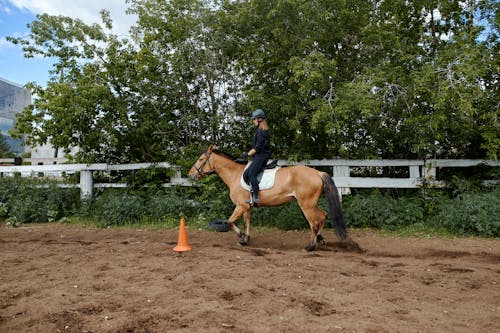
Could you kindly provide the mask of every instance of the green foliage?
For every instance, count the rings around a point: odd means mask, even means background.
[[[418,199],[416,197],[412,200],[418,200],[422,206],[424,213],[425,218],[425,222],[432,220],[435,216],[441,212],[442,206],[453,200],[450,196],[449,191],[445,190],[422,190]]]
[[[206,228],[209,220],[229,218],[235,206],[229,199],[227,187],[217,178],[208,176],[200,183],[200,187],[141,187],[125,189],[108,189],[96,194],[93,198],[80,202],[79,189],[57,188],[56,183],[18,177],[0,178],[0,220],[15,224],[33,222],[46,222],[77,218],[93,222],[102,227],[138,225],[158,225],[169,227],[178,226],[180,216],[185,217],[189,227]],[[349,228],[374,228],[408,233],[427,234],[435,232],[457,235],[472,235],[488,237],[500,237],[500,188],[479,191],[469,187],[469,183],[456,181],[455,190],[421,190],[402,196],[388,192],[383,193],[377,190],[366,193],[362,192],[344,197],[343,208]],[[252,211],[252,226],[275,227],[284,230],[307,230],[309,227],[296,202],[278,207],[262,207]],[[327,205],[324,198],[320,198],[320,206],[326,209]],[[241,218],[237,223],[242,227],[243,223]]]
[[[14,157],[14,155],[11,151],[9,146],[8,146],[6,141],[0,130],[0,158],[9,158]]]
[[[14,224],[30,222],[49,222],[56,221],[64,217],[74,214],[79,205],[79,189],[58,188],[53,182],[35,180],[16,177],[17,178],[0,178],[0,220],[6,220]]]
[[[29,36],[7,38],[10,42],[21,46],[26,57],[50,57],[56,61],[47,87],[30,84],[34,97],[33,105],[19,114],[13,135],[26,137],[29,144],[45,143],[50,136],[52,144],[66,151],[79,146],[76,159],[83,162],[184,161],[195,158],[192,148],[210,141],[241,152],[250,141],[248,115],[256,106],[265,109],[272,129],[275,156],[281,158],[323,158],[329,156],[403,158],[448,157],[497,159],[499,154],[498,88],[498,5],[496,0],[469,1],[467,7],[454,0],[433,1],[297,0],[246,0],[236,1],[172,0],[129,0],[129,11],[139,17],[129,36],[121,39],[111,33],[112,23],[108,12],[102,11],[102,23],[89,25],[71,17],[40,15],[30,24]]]
[[[394,229],[424,222],[424,210],[419,201],[414,198],[410,199],[404,197],[395,199],[385,195],[380,194],[377,190],[371,194],[366,196],[361,195],[352,197],[344,204],[345,216],[349,227],[363,227],[395,230]]]
[[[407,230],[426,231],[433,230],[439,232],[445,231],[455,235],[495,237],[500,237],[500,189],[482,190],[483,191],[471,190],[469,182],[455,180],[455,190],[444,191],[440,190],[426,190],[416,195],[399,198],[394,198],[388,195],[383,195],[376,191],[368,195],[358,195],[347,197],[344,203],[344,208],[349,227],[366,227],[393,230]]]
[[[89,207],[85,207],[86,212],[90,211],[93,213],[88,217],[94,217],[100,225],[104,227],[109,226],[122,226],[132,222],[142,220],[145,212],[145,199],[137,195],[131,194],[125,192],[107,191],[97,197],[95,201],[91,203],[91,210]]]
[[[159,189],[151,188],[147,189],[113,190],[107,190],[91,199],[84,202],[80,211],[80,215],[85,218],[96,220],[100,226],[122,226],[137,223],[166,223],[171,226],[178,222],[180,217],[195,218],[199,219],[199,216],[205,208],[198,202],[191,199],[192,194],[190,189],[181,187],[175,187],[166,189]]]
[[[113,178],[118,179],[126,182],[128,186],[136,189],[145,186],[147,186],[150,190],[154,188],[159,189],[162,183],[168,183],[170,179],[176,171],[172,169],[155,167],[154,166],[148,168],[124,172],[120,175],[117,175]]]
[[[492,9],[493,1],[484,1],[472,4],[473,8],[459,5],[456,1],[424,2],[385,1],[375,4],[365,1],[314,1],[302,2],[285,0],[270,2],[253,0],[241,2],[235,10],[236,25],[235,32],[242,42],[237,54],[252,80],[248,84],[245,97],[247,104],[262,104],[271,110],[270,119],[278,136],[276,142],[280,151],[286,154],[293,152],[320,158],[327,154],[361,158],[376,157],[406,158],[432,156],[448,157],[497,156],[498,124],[493,120],[498,118],[498,89],[491,89],[498,77],[494,68],[497,43],[479,42],[479,35],[489,35],[494,40],[498,33],[497,26],[491,21],[487,30],[475,25],[473,19],[463,20],[474,15],[489,15],[490,19],[498,12]],[[439,11],[439,18],[433,17]]]
[[[212,175],[202,179],[200,183],[200,187],[197,191],[197,199],[206,209],[203,214],[207,220],[214,219],[220,219],[230,215],[234,209],[234,205],[229,197],[229,188],[224,184],[220,178],[214,175]]]
[[[448,230],[454,234],[465,235],[472,235],[492,237],[500,237],[500,188],[490,192],[462,193],[454,200],[444,203],[441,207],[441,211],[433,220],[433,225],[442,227]]]

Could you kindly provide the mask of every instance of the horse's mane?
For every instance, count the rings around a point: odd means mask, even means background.
[[[222,156],[231,160],[239,164],[247,164],[247,162],[246,161],[242,161],[236,158],[230,154],[219,150],[217,149],[213,149],[212,152]]]

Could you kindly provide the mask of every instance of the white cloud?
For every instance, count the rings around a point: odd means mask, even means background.
[[[0,37],[0,49],[8,48],[12,48],[13,46],[13,44],[7,41],[4,37]]]
[[[13,12],[12,11],[10,7],[6,6],[2,6],[1,9],[1,11],[9,15]]]
[[[16,45],[15,45],[11,42],[7,41],[6,37],[4,36],[0,36],[0,52],[7,51],[5,50],[10,50],[19,49],[20,51],[20,46]],[[15,32],[8,35],[15,37],[23,37],[23,34],[22,34],[18,32]]]
[[[79,19],[88,24],[97,23],[101,24],[101,20],[99,12],[104,8],[110,12],[113,23],[113,32],[119,35],[128,35],[128,31],[131,25],[135,24],[136,17],[126,14],[127,5],[125,0],[44,0],[7,0],[14,6],[22,10],[28,10],[35,14],[39,14],[46,13],[50,15],[61,15]]]

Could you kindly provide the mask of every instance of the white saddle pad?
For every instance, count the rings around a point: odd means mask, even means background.
[[[264,190],[272,188],[274,186],[276,171],[281,167],[276,167],[272,169],[265,169],[261,180],[259,183],[259,190]],[[241,185],[245,190],[250,191],[250,187],[244,180],[243,175],[242,173],[241,180]],[[248,168],[251,163],[250,161],[245,168],[245,170]]]

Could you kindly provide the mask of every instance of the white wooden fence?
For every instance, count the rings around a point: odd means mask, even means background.
[[[442,181],[436,180],[438,170],[444,168],[456,168],[477,166],[483,164],[496,167],[500,167],[500,161],[484,160],[475,160],[459,159],[455,160],[443,159],[415,160],[358,160],[336,159],[331,159],[327,160],[312,160],[304,162],[289,163],[287,160],[279,160],[279,165],[307,165],[315,167],[332,167],[332,175],[337,187],[341,189],[341,194],[350,194],[350,188],[420,188],[425,186],[432,187],[444,187],[447,185]],[[351,172],[353,168],[368,168],[366,167],[381,169],[385,167],[407,167],[409,177],[405,178],[371,177],[360,177],[352,176]]]
[[[308,165],[314,167],[332,167],[332,174],[336,184],[340,190],[340,194],[350,194],[350,188],[418,188],[426,186],[433,187],[443,187],[447,185],[443,182],[435,179],[440,168],[472,167],[482,164],[495,167],[500,167],[500,161],[484,160],[445,160],[441,159],[419,160],[366,160],[325,159],[297,162],[291,162],[279,159],[278,164],[282,166],[293,165]],[[166,186],[179,185],[189,186],[193,183],[188,179],[181,177],[179,167],[166,162],[156,163],[143,163],[115,165],[102,163],[96,164],[53,164],[66,162],[64,159],[24,159],[24,162],[32,163],[32,165],[1,165],[6,163],[13,164],[13,159],[0,159],[0,175],[18,173],[27,176],[31,175],[40,176],[60,175],[62,173],[71,173],[80,172],[80,183],[66,186],[80,187],[82,197],[92,196],[93,188],[106,187],[124,187],[128,185],[121,183],[93,183],[93,172],[98,171],[105,172],[142,169],[150,167],[156,167],[167,168],[176,170],[175,176],[171,178],[170,182],[162,185]],[[375,168],[380,171],[385,167],[393,167],[408,168],[408,177],[404,178],[374,177],[356,177],[351,174],[354,168]]]
[[[35,165],[1,165],[13,160],[9,159],[0,159],[0,176],[6,175],[20,174],[23,176],[60,177],[63,173],[70,174],[80,172],[80,180],[79,184],[61,184],[61,186],[68,187],[79,187],[83,199],[91,196],[94,188],[123,188],[128,186],[124,183],[94,183],[93,178],[93,173],[97,171],[106,172],[132,170],[136,170],[154,167],[172,169],[176,171],[174,176],[171,178],[169,183],[162,184],[163,186],[184,185],[190,186],[191,182],[187,179],[182,178],[180,172],[179,167],[170,164],[166,162],[152,163],[114,164],[99,163],[95,164],[44,164],[40,165],[39,163],[49,163],[60,162],[62,159],[25,159],[24,162],[38,163]]]

